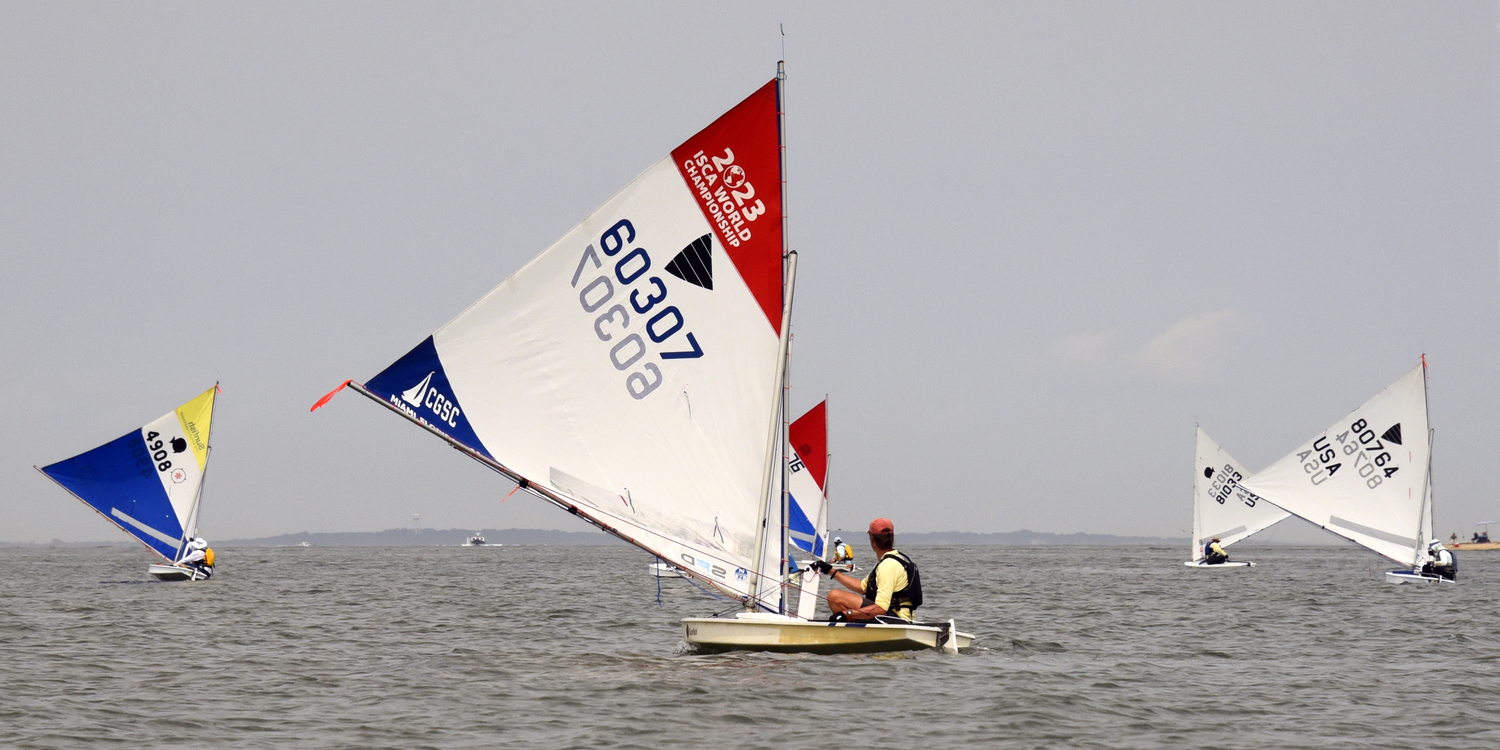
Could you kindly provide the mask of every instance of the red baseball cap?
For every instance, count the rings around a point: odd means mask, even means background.
[[[869,534],[894,534],[894,528],[892,522],[886,518],[877,518],[870,523],[869,530]]]

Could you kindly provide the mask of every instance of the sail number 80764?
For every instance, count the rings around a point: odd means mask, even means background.
[[[579,303],[585,313],[594,314],[593,331],[600,341],[610,344],[609,359],[614,368],[625,373],[625,389],[635,400],[643,399],[659,387],[665,378],[656,363],[648,361],[633,369],[651,350],[640,334],[641,329],[656,346],[666,344],[684,328],[687,321],[675,305],[661,305],[667,299],[667,287],[660,276],[646,276],[652,265],[648,251],[642,246],[625,251],[636,239],[636,229],[628,219],[621,219],[600,236],[598,244],[606,257],[616,258],[612,273],[605,272],[579,287],[586,269],[591,262],[594,270],[602,270],[604,265],[594,244],[587,245],[572,278],[571,286],[579,291]],[[692,332],[688,330],[681,341],[671,343],[675,347],[686,345],[687,349],[656,352],[661,360],[703,357],[703,351]],[[635,331],[631,331],[632,322],[639,322],[643,317],[646,322]],[[642,286],[630,287],[645,276]]]

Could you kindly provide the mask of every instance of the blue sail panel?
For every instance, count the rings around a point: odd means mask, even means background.
[[[817,532],[813,524],[794,496],[789,495],[790,499],[788,503],[789,511],[788,527],[791,534],[791,539],[796,546],[804,550],[821,556],[821,551],[814,548],[821,547]]]
[[[444,371],[436,350],[433,338],[430,336],[415,348],[366,383],[366,389],[385,399],[398,409],[441,432],[450,438],[494,460],[473,430]]]
[[[175,560],[184,531],[160,479],[140,430],[133,432],[80,455],[43,467],[42,471],[106,517],[169,561]]]

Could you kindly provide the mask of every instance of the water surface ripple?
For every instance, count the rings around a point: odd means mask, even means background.
[[[444,748],[531,746],[566,748],[819,747],[854,743],[857,736],[906,747],[1253,748],[1500,746],[1494,707],[1500,702],[1500,630],[1495,613],[1500,552],[1460,553],[1462,583],[1443,587],[1391,586],[1380,580],[1387,564],[1355,548],[1235,548],[1263,563],[1253,570],[1200,572],[1180,566],[1183,550],[1163,547],[911,547],[922,568],[930,618],[952,617],[981,639],[962,655],[832,656],[694,653],[682,644],[679,617],[705,615],[724,607],[681,581],[664,584],[660,609],[645,555],[625,547],[249,548],[219,550],[222,570],[212,582],[190,584],[145,583],[145,553],[126,548],[0,550],[9,575],[0,580],[0,747]]]

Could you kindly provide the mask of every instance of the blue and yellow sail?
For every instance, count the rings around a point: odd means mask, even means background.
[[[97,512],[171,563],[179,558],[186,540],[196,533],[197,506],[208,458],[211,426],[217,385],[153,422],[84,453],[38,469]]]

